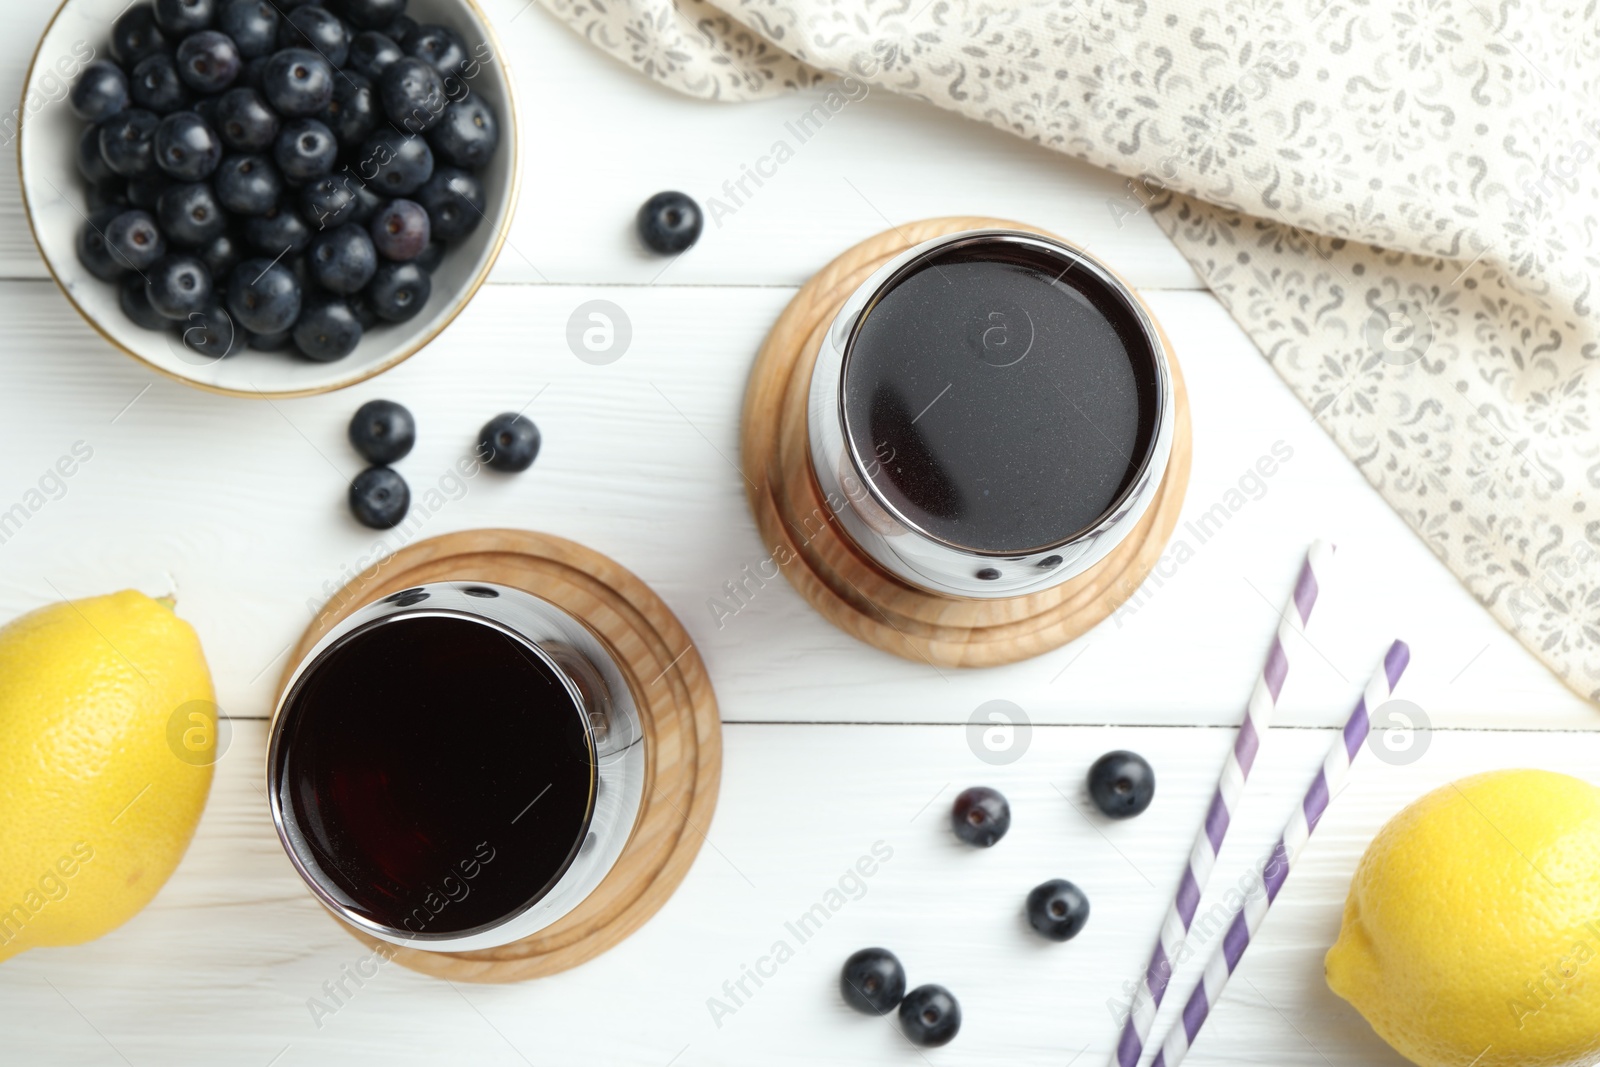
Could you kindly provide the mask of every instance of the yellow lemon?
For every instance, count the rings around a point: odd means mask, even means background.
[[[1388,1044],[1420,1067],[1581,1067],[1600,1058],[1600,789],[1570,776],[1535,770],[1509,770],[1466,778],[1423,797],[1391,820],[1371,843],[1355,875],[1338,941],[1325,958],[1330,989],[1354,1005]]]
[[[210,677],[196,633],[164,603],[131,591],[38,609],[0,628],[0,961],[33,946],[79,944],[112,930],[143,908],[170,876],[189,843],[210,789],[217,714]]]

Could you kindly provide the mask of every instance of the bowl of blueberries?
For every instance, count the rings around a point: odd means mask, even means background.
[[[287,397],[332,391],[369,378],[419,351],[456,317],[480,287],[504,242],[516,198],[518,149],[511,82],[492,28],[472,0],[65,0],[35,53],[18,142],[22,188],[29,222],[47,266],[75,308],[113,345],[164,374],[205,389],[233,395]]]

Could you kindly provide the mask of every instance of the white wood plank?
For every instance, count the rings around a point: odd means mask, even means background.
[[[942,214],[985,214],[1043,225],[1091,248],[1142,286],[1198,288],[1196,275],[1144,213],[1118,223],[1106,201],[1125,197],[1122,180],[986,126],[878,91],[848,105],[805,143],[784,128],[823,97],[820,92],[744,105],[702,103],[661,88],[607,57],[528,0],[494,0],[484,5],[496,22],[518,90],[520,126],[525,147],[522,199],[494,280],[638,284],[798,284],[847,246],[897,223]],[[631,231],[633,215],[648,195],[678,187],[709,204],[715,194],[735,212],[709,227],[700,245],[672,265],[639,249]],[[24,73],[54,3],[0,4],[0,99],[7,114],[21,96]],[[45,277],[22,215],[14,166],[0,166],[0,277]],[[760,188],[747,180],[737,202],[721,189],[769,154],[782,138],[795,152]],[[7,137],[0,135],[0,151],[15,151]]]
[[[0,549],[0,618],[49,602],[129,586],[179,593],[180,611],[200,628],[226,710],[240,716],[266,715],[285,650],[332,588],[403,538],[366,531],[344,509],[345,483],[360,467],[343,438],[348,416],[363,400],[384,395],[411,405],[421,424],[420,444],[400,466],[422,505],[491,414],[525,406],[545,432],[544,451],[532,472],[515,479],[484,473],[410,529],[413,537],[494,524],[556,531],[614,556],[650,582],[683,619],[709,663],[726,719],[962,722],[987,699],[1014,700],[1037,722],[1236,723],[1305,545],[1319,535],[1340,543],[1344,577],[1325,594],[1312,649],[1296,649],[1283,715],[1289,723],[1337,723],[1390,638],[1403,635],[1415,648],[1414,697],[1440,726],[1595,728],[1600,719],[1482,611],[1361,478],[1208,294],[1152,294],[1184,364],[1195,414],[1195,466],[1184,521],[1196,521],[1281,441],[1294,450],[1263,490],[1207,541],[1180,527],[1195,555],[1126,612],[1070,646],[1021,665],[984,671],[939,671],[861,646],[821,619],[780,579],[720,624],[708,601],[763,556],[737,469],[737,425],[748,360],[791,293],[782,289],[489,287],[435,346],[378,380],[333,396],[273,403],[212,397],[151,376],[95,339],[47,282],[0,283],[0,314],[9,325],[0,406],[8,447],[0,457],[0,512],[19,500],[77,439],[94,447],[94,457]],[[620,361],[600,368],[578,361],[565,346],[566,318],[583,300],[614,299],[633,320],[634,344]]]
[[[1115,1035],[1106,1001],[1143,964],[1232,733],[1221,729],[1042,728],[1022,761],[998,769],[975,760],[956,727],[729,726],[722,800],[689,878],[662,912],[628,942],[586,966],[550,979],[508,987],[452,986],[387,965],[318,1029],[306,1002],[365,952],[320,911],[280,853],[260,791],[264,724],[239,723],[196,841],[173,879],[147,910],[109,937],[81,947],[29,951],[0,967],[0,1020],[9,1062],[44,1065],[239,1063],[283,1067],[327,1063],[568,1064],[595,1060],[638,1067],[923,1062],[888,1023],[851,1015],[836,995],[837,966],[855,948],[884,943],[902,956],[913,984],[936,981],[955,991],[966,1013],[962,1035],[924,1061],[936,1065],[1101,1063]],[[1335,803],[1192,1054],[1195,1067],[1264,1063],[1287,1067],[1404,1067],[1352,1010],[1324,987],[1321,958],[1336,936],[1349,879],[1366,844],[1385,820],[1424,791],[1472,772],[1520,764],[1590,776],[1600,757],[1600,736],[1457,733],[1442,734],[1420,762],[1396,768],[1366,758]],[[1330,730],[1278,730],[1268,737],[1244,810],[1218,868],[1217,892],[1266,853],[1329,743]],[[1091,813],[1080,784],[1090,762],[1110,747],[1134,747],[1152,760],[1159,778],[1157,802],[1143,817],[1115,825]],[[1043,943],[1024,927],[1019,910],[1028,888],[1052,876],[1081,884],[1094,908],[1086,931],[1070,944]],[[980,781],[1003,789],[1013,806],[1013,831],[991,851],[973,851],[951,838],[945,819],[955,791]],[[803,946],[786,928],[880,840],[894,853]],[[785,938],[797,953],[717,1027],[706,1001]],[[1185,971],[1177,978],[1170,1014],[1194,979]]]

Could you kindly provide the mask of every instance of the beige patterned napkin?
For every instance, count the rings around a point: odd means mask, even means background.
[[[587,39],[657,80],[698,97],[748,100],[841,77],[921,98],[1127,176],[1125,199],[1113,212],[1149,212],[1353,462],[1488,610],[1581,695],[1600,701],[1600,316],[1600,21],[1588,7],[1551,0],[1371,0],[1053,0],[1008,4],[958,0],[542,0]]]

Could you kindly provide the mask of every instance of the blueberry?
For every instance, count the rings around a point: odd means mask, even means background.
[[[254,89],[258,92],[263,91],[264,72],[272,57],[270,53],[265,55],[254,57],[245,62],[238,80],[238,86]]]
[[[331,130],[320,121],[308,117],[285,123],[275,143],[274,158],[280,172],[288,180],[295,183],[304,182],[326,174],[330,171],[337,156],[337,143]]]
[[[217,15],[217,27],[233,40],[240,56],[247,60],[266,55],[275,50],[279,19],[278,9],[267,0],[224,0]]]
[[[417,22],[408,15],[401,14],[397,16],[382,29],[384,34],[397,43],[404,47],[406,43],[420,28]]]
[[[312,116],[324,110],[332,98],[335,75],[329,63],[314,52],[299,48],[285,48],[270,56],[262,71],[262,89],[269,103],[282,115],[288,117]]]
[[[438,167],[431,178],[415,193],[414,198],[427,210],[433,238],[443,241],[454,241],[471,233],[485,218],[486,198],[483,186],[476,176],[456,167]]]
[[[308,49],[322,56],[334,67],[343,67],[348,55],[348,38],[343,23],[327,9],[314,4],[306,4],[289,11],[279,27],[278,42],[280,48],[297,48]]]
[[[898,1012],[902,1032],[913,1044],[924,1047],[935,1047],[945,1045],[957,1035],[961,1022],[961,1010],[958,1002],[944,987],[934,984],[927,984],[910,991],[900,1003]]]
[[[349,490],[349,506],[356,519],[364,525],[376,529],[388,529],[400,524],[408,511],[410,499],[409,490],[403,478],[389,467],[375,466],[365,470],[352,481]]]
[[[898,1006],[906,992],[906,975],[901,963],[893,953],[886,949],[873,947],[857,951],[846,960],[840,974],[840,992],[846,1004],[857,1011],[872,1015],[886,1015]]]
[[[154,310],[149,301],[144,278],[131,273],[124,276],[119,284],[119,302],[124,315],[136,325],[146,330],[165,331],[171,327],[171,321]]]
[[[156,214],[163,232],[173,244],[192,248],[209,243],[225,230],[229,219],[208,182],[177,183],[163,191],[158,201]]]
[[[377,466],[386,466],[404,458],[412,449],[415,439],[415,423],[408,409],[393,401],[378,399],[363,404],[353,416],[348,429],[349,440],[357,452],[370,463]]]
[[[325,299],[304,308],[293,332],[294,341],[300,352],[308,358],[320,362],[330,362],[343,358],[353,351],[362,337],[363,329],[354,311],[346,301],[338,299]]]
[[[236,233],[225,231],[195,250],[197,255],[214,279],[225,278],[244,257],[245,249],[242,239]]]
[[[243,346],[240,332],[233,319],[223,308],[211,303],[204,308],[193,312],[177,323],[180,343],[197,356],[213,362],[233,354]]]
[[[191,109],[197,115],[214,131],[218,130],[220,125],[219,114],[220,116],[221,95],[208,95],[201,97],[194,102]]]
[[[271,210],[277,202],[283,189],[283,181],[269,160],[259,155],[244,154],[227,156],[213,175],[213,183],[217,197],[225,209],[237,215],[250,216],[262,215]]]
[[[1088,776],[1088,787],[1091,799],[1101,812],[1115,820],[1137,816],[1148,808],[1153,799],[1155,791],[1155,776],[1150,764],[1140,756],[1129,751],[1117,750],[1100,757],[1091,767]]]
[[[350,301],[352,309],[355,313],[363,331],[367,331],[383,324],[383,320],[373,311],[369,300],[361,297],[352,297]]]
[[[350,46],[348,57],[348,67],[370,79],[378,79],[388,67],[405,55],[398,44],[384,34],[369,30],[357,34]]]
[[[341,295],[356,294],[372,279],[378,264],[377,255],[367,231],[356,224],[346,224],[319,234],[312,244],[308,258],[310,273],[316,284],[329,292]]]
[[[381,262],[375,272],[368,291],[368,297],[373,311],[384,321],[397,323],[409,320],[421,311],[431,294],[431,280],[428,274],[412,263]]]
[[[369,228],[373,244],[379,254],[392,261],[403,262],[414,260],[428,245],[431,235],[428,212],[419,204],[407,199],[393,199],[380,208],[370,223]]]
[[[221,96],[217,110],[218,132],[227,147],[240,152],[261,152],[274,144],[280,128],[280,120],[259,91],[245,86],[230,90]]]
[[[637,218],[638,233],[647,247],[660,254],[678,254],[692,247],[701,235],[703,220],[699,205],[686,194],[671,191],[655,194],[641,206]]]
[[[146,2],[130,6],[116,19],[111,33],[110,48],[113,58],[125,68],[130,69],[146,56],[163,50],[167,45],[167,40],[156,22],[152,5]]]
[[[340,7],[347,21],[359,28],[367,30],[375,30],[391,24],[394,20],[402,16],[406,6],[406,0],[344,0]]]
[[[157,24],[169,37],[178,38],[209,26],[215,14],[215,0],[154,0],[154,16]]]
[[[199,260],[190,255],[168,255],[146,271],[147,296],[153,309],[170,320],[184,320],[194,313],[206,311],[212,304],[213,288],[210,274]]]
[[[441,25],[430,24],[419,26],[407,35],[402,45],[407,55],[425,60],[441,77],[458,74],[468,61],[468,52],[461,38],[448,28]]]
[[[104,227],[103,236],[113,256],[127,268],[137,271],[144,270],[166,254],[166,241],[153,216],[144,210],[130,209],[119,214]]]
[[[1052,879],[1041,884],[1030,891],[1026,899],[1025,911],[1029,922],[1033,929],[1044,937],[1057,941],[1068,941],[1080,932],[1089,918],[1090,908],[1088,899],[1076,885],[1063,879]]]
[[[273,209],[262,215],[248,218],[245,222],[245,238],[253,248],[274,256],[286,251],[293,253],[302,251],[311,243],[312,231],[291,206],[281,200]]]
[[[160,197],[172,183],[170,178],[158,171],[145,177],[130,179],[126,185],[129,205],[149,211],[157,211]]]
[[[417,134],[425,132],[439,123],[448,103],[442,81],[437,71],[424,60],[406,56],[389,65],[378,82],[380,101],[390,121],[405,134]]]
[[[371,186],[360,182],[351,182],[354,188],[355,204],[347,220],[365,226],[385,201]]]
[[[540,450],[541,435],[534,422],[522,415],[508,412],[497,416],[484,425],[479,435],[479,453],[491,469],[512,473],[524,471],[532,465]]]
[[[125,110],[104,121],[99,128],[99,147],[103,160],[115,174],[131,179],[150,176],[157,170],[154,146],[155,132],[161,121],[152,111],[136,108]]]
[[[293,345],[293,333],[289,329],[279,333],[271,334],[255,334],[245,331],[245,340],[249,347],[262,351],[281,351],[287,349]]]
[[[214,30],[202,30],[184,38],[177,49],[176,64],[178,74],[189,87],[200,93],[211,94],[220,93],[235,81],[242,69],[242,59],[235,43],[230,37]]]
[[[76,157],[78,172],[89,183],[100,183],[114,178],[114,173],[107,164],[100,150],[99,129],[93,125],[84,129],[78,141]]]
[[[78,118],[90,122],[98,122],[126,108],[130,104],[129,84],[126,74],[119,66],[107,60],[96,60],[88,65],[80,74],[69,95],[70,108]]]
[[[447,104],[439,122],[429,135],[430,143],[438,159],[455,166],[472,169],[481,168],[489,162],[498,146],[499,138],[497,119],[491,106],[479,94],[473,94]]]
[[[435,240],[430,242],[420,255],[412,262],[422,270],[431,274],[439,265],[442,261],[446,248],[442,241]]]
[[[302,186],[299,192],[300,213],[314,231],[322,232],[352,221],[359,207],[357,196],[357,182],[343,174],[330,174],[314,179]]]
[[[92,214],[108,206],[129,207],[126,182],[114,177],[104,181],[88,184],[86,191],[86,203],[88,211]]]
[[[120,213],[120,209],[111,206],[95,214],[84,222],[78,233],[76,244],[77,255],[80,262],[92,275],[103,281],[112,281],[127,270],[126,264],[112,252],[105,235],[105,228]]]
[[[958,838],[971,845],[987,848],[999,841],[1009,829],[1011,818],[1009,804],[1004,796],[992,788],[976,786],[965,790],[956,797],[951,812],[952,829]]]
[[[355,152],[373,132],[381,118],[376,94],[369,80],[359,73],[349,72],[337,80],[332,99],[320,118],[334,133],[342,149]]]
[[[300,317],[303,299],[302,288],[289,268],[265,258],[250,258],[242,261],[232,271],[228,282],[226,307],[245,329],[258,334],[277,333],[292,328]]]
[[[133,68],[130,78],[130,95],[135,106],[161,114],[188,108],[194,96],[179,76],[174,59],[165,52],[158,52],[145,57]]]
[[[379,131],[365,142],[360,153],[361,159],[358,169],[361,176],[372,183],[381,196],[408,196],[417,190],[432,176],[434,165],[432,154],[425,140],[419,136],[405,136],[390,129]]]
[[[194,111],[179,111],[168,115],[160,122],[154,137],[155,157],[157,164],[167,174],[178,181],[195,182],[207,178],[216,168],[221,159],[222,145],[219,136]]]

